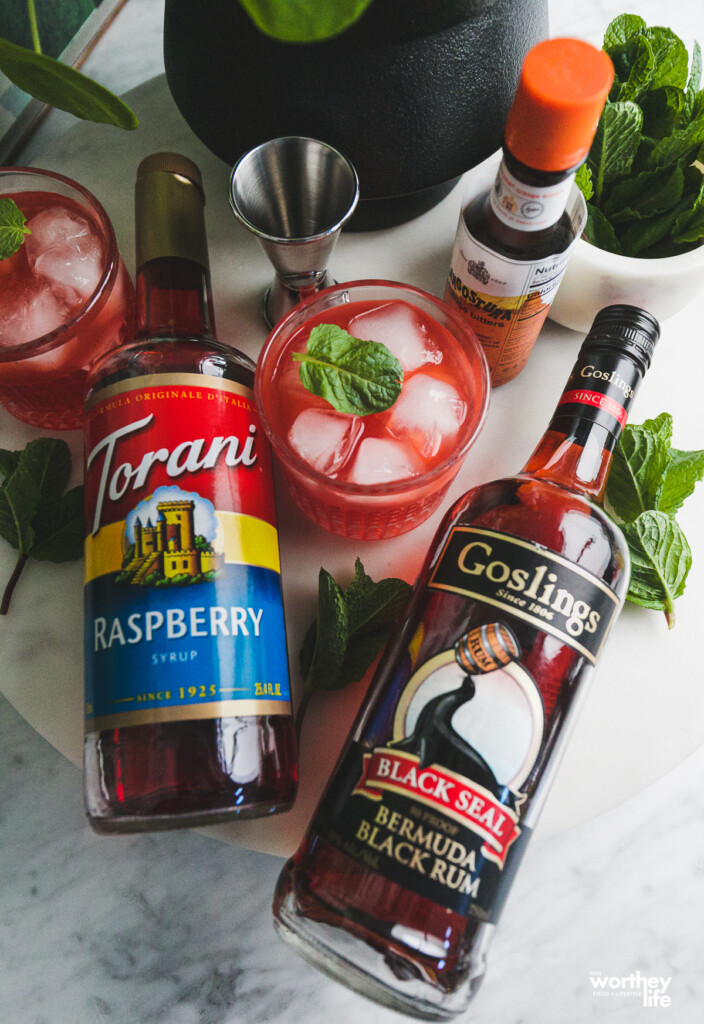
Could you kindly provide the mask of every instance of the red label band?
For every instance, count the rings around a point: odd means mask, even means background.
[[[622,427],[626,425],[627,415],[625,408],[612,398],[598,392],[582,390],[575,390],[563,393],[558,405],[578,403],[598,408],[613,416]]]
[[[433,806],[483,838],[482,853],[503,868],[509,846],[520,835],[515,813],[481,786],[436,765],[420,769],[418,756],[380,747],[371,754],[364,754],[363,773],[353,792],[375,800],[381,799],[381,790],[387,790],[404,794],[427,805]]]

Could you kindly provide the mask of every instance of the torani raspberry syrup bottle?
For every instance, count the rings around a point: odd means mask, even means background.
[[[138,332],[134,341],[105,357],[94,369],[86,402],[85,791],[88,818],[98,832],[121,832],[201,824],[285,810],[294,802],[297,768],[291,709],[270,448],[260,425],[252,391],[254,366],[247,357],[215,340],[200,171],[188,158],[163,152],[146,158],[138,169],[136,191]]]

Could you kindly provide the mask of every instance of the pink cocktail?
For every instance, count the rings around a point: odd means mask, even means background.
[[[35,426],[51,429],[68,429],[80,426],[88,370],[98,355],[116,346],[133,331],[134,290],[118,251],[113,228],[102,206],[85,188],[60,175],[28,167],[0,170],[0,198],[12,198],[25,217],[30,232],[17,252],[0,263],[0,403],[18,418]]]
[[[487,409],[490,387],[485,358],[474,335],[454,312],[433,296],[413,287],[391,282],[363,281],[331,287],[296,307],[273,331],[260,355],[255,382],[255,392],[263,424],[282,465],[289,489],[302,510],[324,528],[347,537],[374,539],[399,535],[417,526],[436,509],[481,426]],[[363,416],[342,413],[303,386],[293,353],[304,352],[312,329],[321,323],[336,324],[356,338],[383,343],[402,365],[403,379],[400,395],[389,409]]]

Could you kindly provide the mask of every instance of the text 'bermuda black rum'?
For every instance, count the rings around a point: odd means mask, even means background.
[[[93,371],[85,415],[86,503],[85,671],[86,675],[85,793],[89,822],[100,832],[115,832],[173,827],[287,810],[295,797],[297,769],[291,709],[270,448],[259,422],[252,389],[254,365],[245,355],[215,340],[200,171],[188,158],[163,152],[146,158],[138,169],[136,193],[138,331],[134,342],[111,353]]]
[[[273,906],[278,930],[302,955],[328,973],[377,1001],[424,1019],[444,1020],[463,1010],[484,973],[486,949],[548,789],[586,681],[625,598],[629,576],[628,548],[622,535],[600,506],[615,445],[660,331],[650,314],[630,306],[612,306],[598,313],[544,437],[520,474],[475,488],[458,500],[443,520],[416,586],[399,637],[388,646],[338,766],[299,850],[283,869]]]

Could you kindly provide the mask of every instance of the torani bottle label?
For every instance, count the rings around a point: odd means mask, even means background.
[[[239,383],[195,374],[174,373],[128,379],[98,392],[88,407],[86,421],[86,496],[85,590],[86,728],[91,731],[149,723],[234,716],[290,714],[290,698],[269,445],[260,428],[252,391]]]

